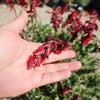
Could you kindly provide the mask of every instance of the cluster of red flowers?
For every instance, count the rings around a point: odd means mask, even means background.
[[[51,23],[53,23],[53,26],[55,30],[56,32],[59,27],[59,25],[62,21],[61,13],[62,14],[67,11],[68,11],[69,4],[66,4],[66,6],[62,8],[60,7],[55,8],[52,12]]]
[[[30,8],[27,12],[29,13],[29,17],[34,16],[35,19],[36,17],[36,9],[37,5],[39,5],[40,0],[30,0],[30,4],[28,4],[25,0],[6,0],[6,4],[8,4],[8,2],[11,6],[11,10],[13,10],[15,4],[22,5],[20,6],[26,9],[28,6],[29,5],[30,5]],[[21,37],[22,38],[24,39],[24,35],[22,33],[19,34]],[[31,25],[30,30],[33,28],[33,23],[32,26]],[[23,30],[23,33],[25,33],[25,30]]]
[[[77,11],[75,11],[69,15],[67,20],[64,25],[65,28],[68,24],[75,22],[76,19],[77,19],[78,13],[77,15]],[[79,18],[77,21],[78,24],[79,20],[78,22]],[[77,18],[75,19],[73,18]]]
[[[49,55],[53,52],[55,54],[59,54],[63,51],[71,47],[71,44],[67,41],[62,41],[58,39],[55,40],[57,41],[54,41],[52,40],[45,43],[32,53],[34,54],[30,56],[27,62],[27,69],[38,67],[39,67],[42,62],[43,64],[43,61],[47,58],[49,58]]]
[[[67,30],[72,30],[71,35],[72,33],[72,37],[71,41],[75,40],[78,35],[78,31],[79,33],[82,29],[81,25],[82,26],[81,20],[80,22],[81,16],[81,15],[76,12],[78,11],[74,11],[73,13],[69,15],[67,20],[64,24],[65,29],[67,26]]]
[[[78,38],[78,34],[79,32],[83,34],[80,35],[82,35],[81,39],[78,39],[82,41],[82,46],[86,45],[92,38],[93,40],[93,31],[98,29],[98,27],[96,23],[92,21],[91,22],[91,18],[88,22],[87,20],[83,25],[80,20],[81,20],[81,15],[79,14],[75,11],[73,13],[69,15],[67,20],[64,25],[64,27],[67,27],[67,30],[72,30],[71,35],[72,33],[72,37],[71,41],[76,40],[74,39]]]
[[[52,11],[51,23],[53,23],[53,26],[55,30],[56,32],[59,27],[59,23],[62,21],[62,17],[60,15],[61,9],[62,8],[58,7]]]
[[[71,41],[76,40],[76,38],[78,38],[78,34],[79,32],[83,34],[79,34],[81,35],[81,39],[79,39],[77,39],[82,41],[82,46],[86,45],[89,41],[93,39],[94,35],[93,37],[93,31],[98,29],[98,27],[96,23],[95,24],[95,19],[96,19],[100,20],[100,12],[95,11],[97,10],[92,10],[91,12],[86,14],[85,16],[87,15],[91,15],[91,17],[89,21],[86,21],[83,25],[81,22],[81,14],[77,13],[77,11],[75,11],[69,15],[67,21],[63,23],[63,25],[66,29],[67,26],[67,30],[72,30],[71,35],[72,33],[72,37]],[[68,10],[69,4],[67,4],[63,9],[58,7],[52,11],[52,14],[51,23],[53,23],[53,26],[55,30],[56,32],[59,27],[60,22],[62,22],[62,17],[60,15],[64,13],[64,12]]]
[[[22,5],[20,6],[23,7],[27,8],[28,7],[28,3],[26,2],[24,1],[26,0],[6,0],[6,4],[10,3],[11,7],[11,10],[13,10],[14,6],[14,4]]]
[[[30,12],[29,18],[31,16],[35,16],[33,17],[36,18],[36,7],[39,5],[40,1],[41,0],[31,0],[30,5],[30,11],[27,12]]]
[[[71,92],[71,90],[67,88],[65,88],[62,92],[63,96],[67,95],[65,94],[70,94]]]
[[[90,15],[91,15],[91,17],[90,21],[92,21],[96,19],[100,20],[100,11],[97,11],[93,9],[89,12],[91,13],[86,13],[85,16]]]
[[[96,23],[94,22],[86,21],[83,26],[82,28],[84,32],[83,36],[82,34],[82,40],[81,38],[82,42],[82,46],[86,45],[92,38],[93,40],[94,35],[93,37],[93,32],[94,30],[98,30],[98,27]]]
[[[29,16],[29,17],[32,16],[36,17],[36,8],[40,1],[41,0],[31,0],[30,3],[31,4],[29,4],[24,0],[6,0],[6,4],[8,4],[8,2],[11,6],[11,10],[13,10],[14,6],[14,4],[22,5],[20,6],[25,8],[29,7],[27,6],[30,5],[30,10],[26,12],[30,13]]]
[[[30,12],[34,13],[33,12],[33,8],[34,10],[37,6],[37,0],[31,0],[31,3]],[[35,10],[34,11],[35,13]]]
[[[75,100],[79,100],[80,96],[78,95],[73,99]]]
[[[63,96],[66,96],[66,94],[69,94],[73,92],[68,88],[65,88],[65,90],[64,88],[62,92]],[[79,100],[79,95],[78,95],[76,96],[75,96],[73,100]],[[69,100],[71,99],[69,95]]]

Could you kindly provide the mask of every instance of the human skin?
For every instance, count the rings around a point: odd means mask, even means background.
[[[28,16],[26,12],[26,11],[23,10],[19,16],[14,20],[11,22],[0,27],[0,98],[7,97],[14,97],[22,94],[28,92],[28,91],[41,86],[51,83],[66,79],[70,77],[71,75],[71,71],[77,70],[81,68],[81,62],[77,61],[70,62],[66,63],[56,64],[50,64],[53,62],[65,59],[68,59],[73,58],[78,56],[74,50],[67,50],[58,55],[52,53],[49,57],[49,59],[45,60],[45,62],[39,67],[33,68],[29,70],[27,70],[27,61],[29,57],[35,49],[36,50],[40,45],[41,47],[42,43],[35,43],[27,41],[23,39],[19,36],[19,32],[25,27],[28,21]]]

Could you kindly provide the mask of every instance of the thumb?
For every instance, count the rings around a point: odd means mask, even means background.
[[[20,14],[16,19],[9,23],[3,26],[4,28],[10,31],[12,31],[19,34],[20,31],[23,30],[26,25],[28,21],[28,15],[26,11],[24,10],[22,10]]]

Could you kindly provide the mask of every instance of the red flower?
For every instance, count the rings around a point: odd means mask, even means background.
[[[24,2],[24,7],[27,8],[28,7],[28,3],[26,2]]]
[[[77,12],[75,11],[71,14],[70,19],[71,22],[72,20],[77,14]]]
[[[84,33],[82,37],[83,39],[85,35],[85,37],[88,36],[92,36],[93,35],[93,31],[98,29],[98,27],[96,23],[92,22],[86,21],[83,27],[83,29]]]
[[[75,21],[72,19],[78,15],[77,11],[74,11],[73,13],[68,16],[67,22],[65,22],[64,27],[65,27],[69,24]]]
[[[28,63],[32,61],[33,60],[35,56],[31,55],[30,54],[28,61],[27,60]]]
[[[85,30],[89,31],[90,29],[91,31],[96,30],[97,31],[98,30],[98,26],[95,22],[87,21],[85,23],[84,22]]]
[[[85,14],[85,16],[91,15],[93,20],[94,17],[94,21],[96,19],[100,20],[100,11],[95,11],[97,10],[92,9],[90,12]]]
[[[54,37],[52,33],[50,33],[49,36],[48,41],[51,41],[53,38]]]
[[[42,64],[40,63],[43,63],[46,58],[49,58],[49,56],[52,52],[56,54],[59,54],[66,49],[72,46],[71,45],[68,41],[62,41],[58,39],[55,41],[52,40],[45,43],[32,53],[34,54],[30,56],[29,57],[29,58],[27,62],[27,69],[29,69],[33,67],[33,68],[38,67]]]
[[[65,88],[62,93],[63,93],[63,96],[67,95],[65,94],[70,94],[71,92],[72,91],[67,88]]]
[[[67,4],[62,8],[61,13],[62,14],[68,11],[70,3],[69,5],[69,3],[65,3]]]
[[[79,95],[78,95],[73,99],[75,100],[79,100]]]
[[[94,35],[93,37],[93,32],[94,30],[98,30],[98,27],[96,23],[94,22],[86,21],[83,26],[82,28],[84,32],[83,36],[82,34],[82,40],[81,38],[82,42],[82,46],[86,45],[89,41],[93,39]]]
[[[21,2],[21,5],[23,8],[24,4],[24,0],[19,1]]]
[[[53,26],[56,32],[59,27],[60,22],[62,21],[62,17],[60,16],[61,10],[61,9],[62,8],[58,7],[52,11],[51,23],[53,23]]]
[[[58,64],[59,62],[60,61],[56,61],[55,64]]]
[[[86,45],[89,41],[93,39],[94,36],[92,35],[89,35],[82,37],[82,46]]]
[[[6,4],[8,4],[8,2],[11,6],[11,10],[13,10],[14,6],[14,4],[22,5],[20,6],[23,7],[27,8],[28,7],[28,3],[26,2],[24,1],[26,0],[6,0]]]
[[[24,35],[20,33],[19,35],[20,35],[22,39],[25,39]]]
[[[87,16],[91,14],[89,12],[84,15],[85,16]]]
[[[71,35],[72,33],[72,37],[71,41],[75,40],[78,36],[78,33],[82,31],[82,27],[83,25],[80,20],[81,20],[81,15],[80,15],[76,12],[74,12],[70,15],[69,16],[66,23],[65,23],[64,27],[68,26],[67,27],[67,30],[72,30]]]
[[[6,4],[10,3],[9,2],[9,0],[6,0]]]
[[[12,11],[14,7],[14,5],[12,3],[11,6],[10,10]]]
[[[32,0],[31,2],[32,4],[30,8],[30,12],[32,13],[34,9],[34,12],[36,12],[36,9],[35,9],[37,6],[37,0]]]
[[[53,13],[60,14],[61,10],[62,10],[61,7],[58,7],[52,10],[52,15]]]

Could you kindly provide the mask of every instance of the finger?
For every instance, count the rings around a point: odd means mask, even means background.
[[[1,28],[5,28],[5,30],[13,31],[14,33],[18,33],[18,35],[20,31],[23,30],[26,25],[28,21],[28,15],[26,11],[24,10],[22,11],[21,11],[20,15],[14,20],[11,22],[2,26]]]
[[[69,78],[71,76],[71,72],[67,70],[62,70],[64,71],[61,71],[53,73],[49,73],[43,74],[41,81],[41,86],[47,84],[59,81]]]
[[[71,61],[73,62],[69,62],[68,65],[69,65],[69,69],[70,71],[74,71],[79,70],[82,66],[82,65],[80,61]]]
[[[58,55],[53,53],[51,54],[50,54],[49,58],[44,61],[44,65],[45,63],[49,63],[62,60],[66,59],[70,59],[76,57],[77,57],[77,53],[73,50],[65,50],[67,51],[63,51],[60,55],[59,53]]]
[[[43,66],[43,72],[45,73],[58,72],[56,71],[68,70],[72,71],[80,69],[82,65],[81,66],[81,62],[77,61],[74,61],[66,63],[52,64],[47,64]]]

